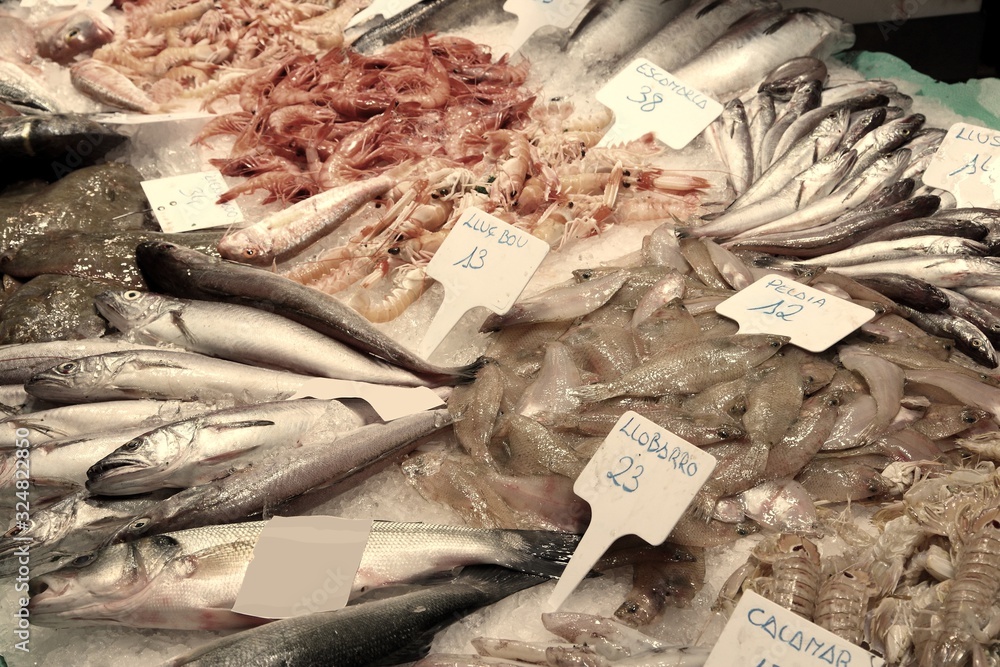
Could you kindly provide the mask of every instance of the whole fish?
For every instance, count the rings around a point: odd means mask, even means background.
[[[927,118],[921,114],[913,114],[902,118],[889,122],[877,128],[865,136],[853,146],[858,152],[858,161],[848,178],[853,178],[858,176],[873,163],[880,156],[895,150],[908,142],[922,126]]]
[[[365,354],[289,319],[258,309],[237,305],[174,298],[131,290],[103,292],[94,299],[97,309],[116,328],[132,338],[154,343],[168,343],[184,349],[244,363],[286,370],[309,375],[405,386],[418,386],[426,383],[411,373]]]
[[[857,281],[862,284],[878,291],[894,301],[909,307],[928,312],[935,312],[949,307],[950,297],[946,291],[919,279],[904,275],[888,273],[857,277]]]
[[[600,277],[570,284],[557,286],[516,302],[507,313],[500,315],[493,314],[486,318],[480,328],[482,332],[492,331],[512,325],[569,320],[591,313],[609,301],[625,284],[629,276],[625,270],[616,270]]]
[[[168,243],[140,243],[136,250],[137,263],[152,288],[157,291],[179,297],[232,303],[258,308],[284,316],[360,350],[400,366],[436,384],[453,384],[470,380],[482,363],[478,362],[462,367],[443,367],[429,363],[387,336],[352,309],[333,297],[264,270],[235,263],[218,260],[193,250]]]
[[[586,402],[593,402],[622,395],[639,396],[655,396],[671,393],[689,394],[698,392],[714,384],[735,379],[772,356],[788,341],[788,337],[769,335],[737,335],[729,338],[686,341],[664,349],[659,354],[617,380],[570,389],[570,394]]]
[[[855,243],[867,243],[879,241],[885,241],[932,234],[938,234],[966,238],[975,241],[984,241],[989,233],[989,229],[985,226],[975,222],[935,217],[920,217],[889,224],[870,233],[864,234],[857,239]]]
[[[983,332],[994,346],[1000,345],[1000,316],[991,311],[960,293],[941,288],[947,302],[945,307],[948,314],[965,319],[973,324]]]
[[[785,132],[800,116],[813,110],[820,105],[822,82],[815,80],[807,80],[797,85],[793,91],[788,102],[767,133],[762,143],[760,152],[754,158],[761,163],[761,169],[765,170],[784,154],[774,153],[778,143]]]
[[[312,432],[304,446],[291,451],[275,450],[248,467],[219,480],[184,490],[156,505],[115,534],[115,542],[144,535],[255,518],[305,494],[310,494],[302,502],[315,505],[361,482],[416,446],[418,439],[436,432],[450,424],[453,420],[446,410],[440,409],[403,417],[385,424],[370,424],[338,437],[338,433]]]
[[[874,469],[868,466],[842,459],[822,459],[811,462],[800,472],[796,479],[812,496],[814,500],[825,500],[833,502],[857,501],[885,494],[891,488],[888,482]]]
[[[828,79],[828,68],[822,60],[808,56],[793,58],[778,66],[767,75],[758,88],[758,92],[768,92],[776,99],[783,101],[788,101],[801,84],[815,81],[824,86]]]
[[[672,73],[684,81],[698,82],[699,89],[710,94],[719,94],[748,88],[781,63],[796,55],[810,55],[822,58],[850,47],[855,42],[852,26],[825,13],[810,9],[799,9],[777,13],[766,10],[749,15],[729,28],[727,32],[699,55]]]
[[[398,656],[405,662],[426,654],[428,636],[445,626],[484,606],[491,604],[514,593],[542,582],[542,578],[490,566],[469,567],[449,583],[425,588],[393,597],[361,603],[338,610],[281,620],[217,640],[167,663],[173,667],[196,665],[201,667],[242,665],[299,667],[329,663],[334,656],[338,667],[362,667],[375,664],[387,656]]]
[[[925,235],[900,239],[862,243],[842,250],[803,260],[798,260],[797,264],[835,267],[884,261],[916,256],[933,255],[984,255],[987,250],[986,246],[978,242],[959,237],[936,235]]]
[[[871,132],[882,125],[886,121],[887,115],[887,107],[877,107],[852,114],[851,122],[844,136],[840,145],[841,148],[853,148],[865,137]]]
[[[287,399],[312,377],[285,372],[269,370],[192,353],[158,350],[137,350],[90,356],[59,364],[48,370],[36,374],[24,384],[27,392],[36,397],[55,402],[74,402],[148,398],[245,404]]]
[[[364,180],[332,188],[272,214],[252,225],[226,234],[218,243],[218,253],[226,259],[267,266],[305,248],[333,230],[361,208],[365,204],[389,191],[398,182],[398,177],[387,173]]]
[[[728,179],[736,195],[742,194],[753,181],[754,158],[746,111],[742,103],[737,97],[726,104],[719,120],[711,126],[718,135],[724,161],[729,170]]]
[[[329,433],[334,429],[346,432],[365,425],[365,418],[338,401],[305,399],[262,404],[222,410],[165,425],[135,437],[91,465],[87,471],[87,488],[96,495],[132,495],[163,488],[187,488],[212,481],[248,464],[271,449],[296,443],[322,420],[324,429]]]
[[[0,60],[0,101],[31,113],[45,112],[52,113],[60,113],[64,111],[63,104],[53,96],[45,84],[28,73],[13,62]]]
[[[82,357],[105,353],[138,349],[156,349],[152,346],[134,343],[120,339],[89,338],[78,340],[54,341],[39,343],[13,344],[0,346],[0,384],[23,383],[39,372],[60,363]]]
[[[778,3],[767,0],[699,0],[694,2],[632,53],[625,61],[640,57],[648,59],[657,66],[672,72],[698,55],[716,39],[723,35],[730,26],[751,12],[779,9]]]
[[[952,288],[962,288],[963,293],[972,298],[980,298],[970,293],[966,293],[964,288],[1000,286],[1000,263],[993,258],[955,255],[935,257],[914,257],[849,266],[838,267],[837,272],[850,277],[886,273],[899,273],[919,278],[939,287]]]
[[[762,154],[763,144],[768,132],[776,119],[775,100],[771,94],[766,92],[759,92],[752,100],[747,110],[748,117],[750,121],[750,134],[754,168],[753,175],[754,179],[759,178],[764,169],[764,164],[756,157]]]
[[[827,90],[823,92],[824,97],[822,106],[802,114],[793,122],[780,138],[774,150],[774,156],[781,156],[794,144],[814,129],[829,114],[842,109],[847,109],[852,113],[880,107],[885,107],[889,101],[886,95],[875,91],[831,103],[826,101]]]
[[[266,521],[259,521],[188,529],[140,539],[133,542],[108,546],[93,555],[90,563],[32,578],[29,588],[41,592],[32,596],[31,605],[40,625],[114,624],[123,626],[174,629],[235,629],[259,625],[263,620],[230,612]],[[490,530],[454,526],[374,521],[351,587],[353,597],[377,588],[417,581],[458,567],[479,564],[497,565],[544,577],[558,577],[579,539],[575,534],[540,531]],[[108,577],[124,576],[120,587],[105,587]]]
[[[38,29],[38,49],[39,55],[64,65],[70,63],[77,55],[92,51],[99,47],[112,41],[115,36],[110,16],[92,9],[82,8],[54,16],[40,25]]]
[[[78,114],[48,114],[0,118],[0,154],[16,161],[16,166],[8,164],[0,168],[0,172],[7,181],[24,180],[29,176],[51,180],[58,176],[53,167],[53,163],[68,164],[72,162],[76,167],[90,166],[101,160],[111,151],[129,141],[127,136]]]
[[[76,63],[70,67],[71,82],[75,88],[97,102],[120,109],[150,114],[162,112],[164,107],[152,99],[126,76],[111,66],[98,60],[90,58]]]
[[[962,317],[952,315],[946,312],[927,313],[909,309],[905,309],[901,313],[930,334],[953,339],[958,350],[966,354],[976,362],[990,368],[996,368],[999,363],[997,353],[990,340],[982,330]]]

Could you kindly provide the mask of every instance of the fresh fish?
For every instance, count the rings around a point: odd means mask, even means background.
[[[302,502],[316,505],[358,483],[414,448],[418,439],[436,432],[450,424],[453,418],[442,408],[404,417],[385,424],[369,424],[341,437],[318,430],[311,433],[302,447],[292,451],[275,451],[260,459],[252,466],[236,471],[222,479],[182,491],[135,518],[112,539],[117,542],[143,535],[256,518],[264,512],[271,514],[290,500],[309,494]]]
[[[815,460],[806,466],[796,478],[815,500],[825,500],[833,502],[857,501],[885,494],[891,489],[890,484],[874,469],[868,466],[840,459]]]
[[[873,92],[867,94],[832,103],[823,100],[823,105],[800,115],[782,135],[775,148],[773,154],[780,157],[794,144],[813,130],[828,115],[842,109],[847,109],[852,113],[885,106],[889,103],[886,95]]]
[[[912,429],[933,440],[938,440],[955,435],[974,427],[990,417],[989,413],[984,410],[971,406],[950,404],[932,403],[924,412],[923,416],[911,425]]]
[[[858,151],[858,160],[854,168],[847,178],[854,178],[860,175],[880,156],[891,152],[908,142],[922,126],[926,119],[922,114],[913,114],[903,118],[887,123],[877,128],[863,138],[853,146]]]
[[[597,4],[584,19],[571,37],[565,52],[565,57],[586,63],[588,71],[599,74],[611,74],[637,44],[642,44],[658,32],[686,8],[689,0],[609,0]]]
[[[909,307],[928,312],[934,312],[948,308],[950,299],[946,291],[916,278],[899,274],[890,274],[886,273],[857,277],[858,282],[878,291],[894,301]]]
[[[509,595],[542,582],[541,578],[494,567],[469,567],[449,583],[425,588],[393,597],[361,603],[339,610],[281,620],[217,640],[171,661],[168,665],[233,666],[251,664],[260,666],[324,664],[335,654],[338,667],[373,665],[389,655],[406,662],[426,654],[427,636],[483,606],[491,604]]]
[[[606,303],[622,288],[629,276],[627,272],[619,270],[611,272],[605,276],[567,285],[554,287],[528,298],[517,301],[508,312],[502,315],[491,314],[483,323],[479,329],[483,332],[492,331],[512,325],[567,320],[571,320],[590,313]]]
[[[754,168],[753,176],[754,180],[760,177],[765,167],[757,156],[761,156],[763,149],[763,144],[768,132],[776,120],[775,101],[773,96],[765,92],[761,92],[754,97],[747,110],[748,117],[750,121],[750,134]]]
[[[28,237],[18,249],[0,254],[0,270],[9,275],[24,279],[47,274],[69,275],[103,282],[108,285],[119,285],[126,288],[142,289],[146,287],[135,262],[135,246],[143,242],[179,242],[203,252],[212,252],[219,236],[218,232],[192,232],[181,234],[168,234],[144,231],[124,231],[108,233],[69,231],[55,231]]]
[[[717,129],[720,140],[724,160],[729,170],[729,181],[737,195],[742,194],[750,185],[753,180],[754,159],[746,111],[741,101],[737,98],[727,103],[720,118],[721,131]]]
[[[685,81],[698,82],[699,89],[710,94],[717,94],[745,89],[753,85],[778,65],[797,55],[809,55],[822,58],[850,47],[855,42],[851,25],[824,13],[809,8],[782,12],[764,11],[751,14],[735,24],[721,37],[699,55],[672,74]]]
[[[798,85],[793,91],[790,99],[767,133],[763,141],[760,153],[755,155],[755,159],[761,163],[761,169],[765,170],[784,154],[774,153],[778,143],[785,132],[800,116],[813,110],[819,106],[822,87],[822,83],[814,80],[809,80]]]
[[[847,276],[861,276],[885,273],[899,273],[921,279],[939,287],[957,288],[971,298],[980,298],[974,293],[967,292],[964,288],[992,287],[1000,285],[1000,263],[990,257],[958,256],[943,256],[939,257],[913,257],[851,266],[839,267],[838,272]]]
[[[852,114],[851,122],[841,142],[840,147],[844,149],[853,148],[865,137],[874,130],[880,127],[886,121],[887,113],[886,107],[878,107],[870,109]]]
[[[773,372],[767,373],[758,381],[751,384],[746,394],[746,411],[743,417],[743,424],[752,445],[762,445],[770,449],[780,441],[793,422],[798,418],[803,399],[804,392],[797,359],[789,356],[778,355],[764,362],[763,366],[774,368]]]
[[[828,78],[828,70],[826,65],[822,60],[808,56],[804,56],[791,59],[780,65],[770,72],[758,88],[758,92],[768,92],[776,99],[783,101],[788,101],[801,84],[815,81],[824,86]]]
[[[730,241],[724,245],[732,250],[746,249],[807,258],[841,250],[857,242],[859,236],[867,231],[879,229],[898,221],[910,220],[934,211],[938,208],[939,198],[933,195],[914,197],[867,213],[851,212],[832,222],[810,229],[793,232],[755,235],[739,241]]]
[[[677,342],[694,338],[700,334],[699,324],[686,308],[682,299],[675,298],[654,311],[646,320],[637,326],[633,327],[633,338],[640,360],[644,361],[654,356],[664,347]]]
[[[78,55],[92,51],[99,47],[112,41],[115,36],[110,16],[92,9],[80,8],[75,10],[54,16],[40,25],[38,29],[38,51],[41,56],[64,65],[69,64]]]
[[[0,384],[24,383],[36,373],[49,368],[61,362],[68,361],[85,356],[136,349],[154,349],[153,346],[134,343],[119,339],[88,338],[79,340],[53,341],[38,343],[12,344],[0,346]]]
[[[26,428],[31,432],[30,439],[34,444],[54,439],[83,436],[103,430],[138,428],[151,429],[163,424],[203,414],[212,410],[207,404],[183,401],[135,400],[100,403],[87,403],[63,406],[9,417],[0,421],[0,448],[11,446],[17,429]]]
[[[576,479],[587,462],[561,439],[561,435],[551,431],[534,419],[516,414],[504,415],[499,431],[503,434],[507,457],[499,460],[503,471],[516,475],[543,475],[550,472],[564,476],[570,479]]]
[[[831,252],[811,259],[799,260],[797,264],[835,267],[885,261],[909,257],[931,255],[983,255],[987,249],[983,244],[969,239],[938,235],[927,235],[900,239],[862,243],[836,252]]]
[[[462,367],[441,367],[427,362],[384,334],[364,318],[335,298],[267,271],[231,262],[223,262],[196,251],[168,243],[139,243],[136,252],[137,263],[152,288],[159,292],[179,297],[232,303],[258,308],[284,316],[358,349],[395,364],[438,384],[454,384],[471,379],[482,362],[478,362]]]
[[[406,371],[360,352],[298,323],[262,310],[238,305],[181,299],[131,290],[103,292],[96,297],[95,304],[99,311],[116,328],[134,339],[154,343],[167,343],[191,351],[249,364],[285,370],[308,375],[414,387],[423,384],[423,380]],[[239,322],[241,326],[234,330],[232,322]]]
[[[254,367],[191,353],[162,350],[133,350],[86,357],[59,364],[48,370],[35,374],[25,385],[26,390],[34,396],[55,402],[77,402],[145,398],[231,402],[238,404],[282,400],[294,394],[311,377]]]
[[[937,234],[966,238],[975,241],[984,241],[989,233],[988,227],[974,222],[935,217],[920,217],[887,225],[870,233],[861,236],[855,243],[867,243],[879,241],[886,241],[924,235]]]
[[[664,349],[660,354],[615,381],[590,385],[570,390],[570,394],[586,402],[593,402],[620,395],[643,396],[655,396],[671,393],[689,394],[700,391],[714,384],[735,379],[772,356],[788,341],[788,337],[767,335],[740,335],[729,338],[686,341]]]
[[[824,89],[823,101],[824,105],[836,104],[854,98],[870,95],[881,95],[887,98],[880,106],[888,106],[888,95],[895,94],[898,90],[896,84],[888,80],[874,79],[864,79]]]
[[[46,112],[51,113],[62,113],[64,109],[63,105],[51,94],[45,84],[28,73],[16,64],[0,59],[0,100],[17,108],[32,113]]]
[[[92,299],[105,286],[87,279],[69,276],[47,274],[38,276],[24,284],[4,301],[0,309],[0,343],[26,345],[91,338],[102,336],[107,332],[107,323],[101,318],[93,307]]]
[[[667,649],[668,645],[646,634],[622,624],[614,619],[581,613],[569,612],[551,612],[542,614],[542,623],[548,631],[565,640],[574,644],[586,644],[594,647],[602,655],[609,659],[614,660],[655,650]]]
[[[990,413],[994,420],[1000,419],[1000,389],[986,384],[967,374],[944,369],[927,370],[923,369],[908,370],[905,371],[908,388],[915,393],[939,396],[942,391],[951,396],[959,403],[982,409]]]
[[[950,338],[954,340],[957,349],[966,354],[976,362],[990,368],[996,368],[1000,363],[995,349],[986,334],[973,324],[962,317],[952,315],[946,312],[928,313],[907,309],[902,313],[910,320],[932,335]]]
[[[35,30],[30,24],[19,18],[4,13],[0,17],[0,34],[6,35],[0,46],[0,60],[15,63],[29,64],[34,58],[37,52]]]
[[[838,389],[827,389],[806,399],[797,415],[797,419],[781,435],[781,439],[769,449],[766,465],[761,474],[761,481],[776,480],[793,477],[807,464],[824,445],[833,431],[838,417],[838,410],[842,400],[842,391]]]
[[[457,4],[450,0],[422,0],[389,19],[378,23],[356,37],[350,44],[353,50],[363,54],[372,54],[378,49],[403,37],[416,26],[431,19],[449,4]],[[417,34],[431,31],[418,29]]]
[[[815,506],[810,495],[802,485],[792,479],[764,482],[740,494],[738,500],[744,513],[756,522],[779,532],[810,533],[815,531],[819,523]]]
[[[455,387],[448,401],[448,408],[455,420],[454,431],[459,442],[472,457],[479,461],[488,462],[492,460],[488,447],[501,407],[504,390],[503,372],[497,363],[489,360],[479,372],[475,382]]]
[[[101,160],[110,152],[129,141],[127,136],[78,114],[48,114],[0,118],[0,153],[17,164],[5,164],[0,170],[0,175],[7,182],[21,181],[31,177],[53,180],[75,168],[90,166]]]
[[[1000,345],[1000,316],[978,304],[964,295],[947,289],[941,289],[947,301],[945,308],[948,314],[969,321],[983,332],[994,346]]]
[[[132,627],[187,629],[235,629],[259,625],[262,620],[230,612],[265,522],[258,521],[190,529],[144,538],[128,543],[108,546],[94,555],[90,563],[32,578],[32,605],[40,625],[113,624]],[[350,590],[355,597],[373,589],[417,581],[461,566],[493,564],[544,577],[558,577],[579,539],[577,535],[544,531],[487,530],[454,526],[374,521]],[[105,587],[106,578],[121,574],[126,577],[119,588]]]
[[[886,429],[898,413],[904,392],[904,372],[899,366],[874,354],[863,348],[855,346],[841,346],[837,352],[842,366],[863,377],[871,395],[876,401],[877,409],[874,421],[876,427],[881,431]]]
[[[324,430],[331,432],[335,429],[345,432],[364,426],[367,419],[338,401],[303,399],[226,409],[164,425],[133,438],[91,465],[87,471],[87,488],[96,495],[115,496],[138,494],[162,488],[187,488],[212,481],[252,462],[270,450],[295,443],[322,421]]]
[[[780,8],[779,3],[766,0],[697,0],[679,14],[635,51],[627,60],[641,57],[649,60],[659,67],[671,72],[695,57],[728,30],[730,26],[751,12],[763,10],[774,10]]]
[[[76,89],[96,101],[106,105],[120,109],[150,114],[163,112],[163,106],[152,100],[144,91],[140,89],[126,76],[111,66],[95,59],[87,59],[78,62],[70,67],[71,82]]]
[[[667,606],[683,608],[689,606],[696,593],[702,588],[705,582],[705,562],[703,557],[690,560],[672,561],[642,560],[633,565],[632,587],[622,603],[614,613],[615,617],[633,627],[647,626],[655,621],[665,610]]]

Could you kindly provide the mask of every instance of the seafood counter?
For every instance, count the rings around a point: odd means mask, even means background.
[[[999,212],[923,182],[957,115],[897,82],[863,79],[837,55],[853,46],[853,27],[833,15],[765,0],[600,0],[565,28],[541,27],[521,46],[508,43],[525,30],[495,2],[425,1],[385,18],[363,1],[145,0],[98,9],[7,8],[0,54],[0,220],[0,484],[5,532],[0,548],[1,657],[10,665],[248,665],[703,665],[743,596],[753,593],[893,665],[999,665],[996,604],[1000,590],[1000,360]],[[715,457],[716,467],[661,545],[621,536],[556,612],[546,602],[591,521],[591,509],[573,485],[628,411]],[[280,621],[251,615],[236,601],[268,518],[309,515],[372,520],[356,574],[330,573]],[[448,299],[429,266],[440,248],[472,219],[545,242],[550,251],[511,309],[469,309],[430,356],[415,351]],[[763,279],[863,308],[868,320],[824,350],[811,351],[777,331],[745,333],[716,307]],[[685,148],[668,149],[653,126],[631,137],[594,95],[636,61],[651,82],[717,100],[723,111]],[[182,198],[238,208],[246,222],[182,231],[157,223]],[[150,182],[209,169],[222,173],[217,191],[177,189],[176,201],[154,202]],[[666,99],[649,84],[630,102],[654,108]],[[342,587],[347,607],[331,606],[331,586]]]

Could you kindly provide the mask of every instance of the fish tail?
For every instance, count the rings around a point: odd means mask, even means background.
[[[474,381],[479,371],[489,360],[486,356],[481,356],[471,363],[458,368],[456,373],[457,377],[457,384],[464,384]]]
[[[453,580],[452,584],[464,584],[477,589],[489,596],[495,601],[548,580],[547,577],[521,572],[504,567],[489,565],[476,565],[464,568],[460,574]]]
[[[608,384],[602,383],[587,385],[570,389],[568,393],[583,402],[590,403],[600,401],[615,396],[614,392],[610,389]]]
[[[519,530],[503,532],[502,541],[509,554],[503,565],[512,569],[531,574],[552,578],[559,577],[579,542],[580,536],[576,534],[542,530]]]

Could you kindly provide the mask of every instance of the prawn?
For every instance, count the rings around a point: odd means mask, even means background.
[[[851,567],[826,579],[819,591],[815,607],[814,622],[819,626],[828,630],[854,644],[860,644],[863,637],[865,614],[872,591],[872,583],[867,573],[859,567]]]
[[[350,305],[371,321],[377,323],[387,322],[397,317],[410,305],[423,294],[430,282],[426,275],[423,267],[403,265],[395,268],[391,273],[391,287],[389,291],[380,301],[376,301],[367,289],[357,292],[350,301]]]

